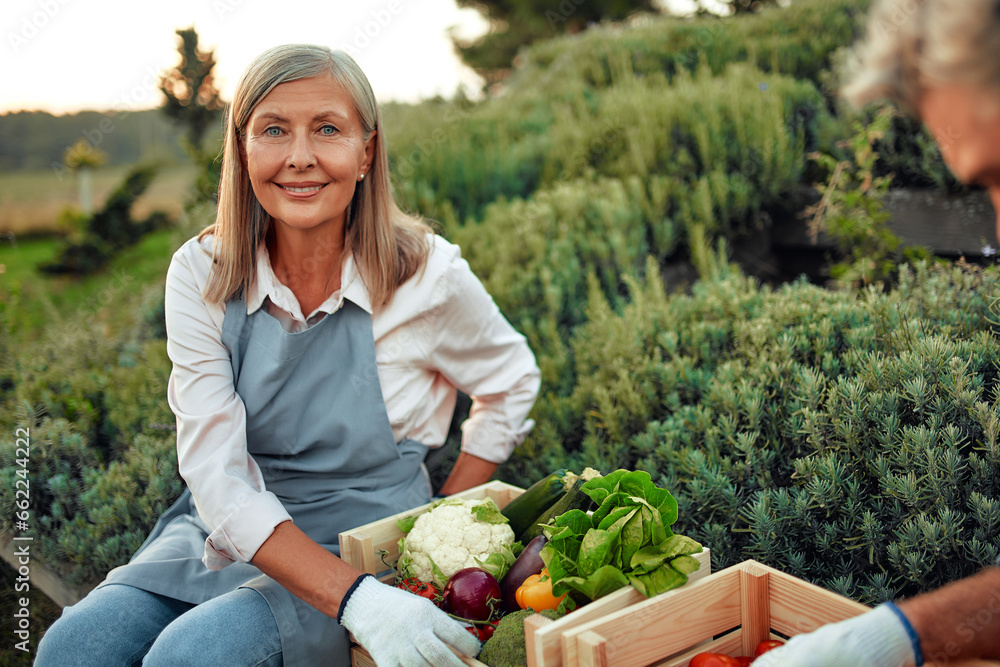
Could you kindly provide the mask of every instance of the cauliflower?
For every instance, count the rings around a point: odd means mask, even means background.
[[[466,567],[479,567],[488,571],[499,581],[514,561],[514,532],[491,498],[473,500],[445,499],[436,504],[427,512],[417,517],[406,537],[401,541],[400,558],[397,567],[403,575],[443,586],[454,573]]]

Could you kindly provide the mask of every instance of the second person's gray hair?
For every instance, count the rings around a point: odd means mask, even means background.
[[[841,94],[858,107],[884,97],[908,111],[914,113],[922,86],[929,84],[966,83],[991,87],[1000,94],[1000,0],[875,0],[869,14],[866,36],[855,50],[856,59]]]

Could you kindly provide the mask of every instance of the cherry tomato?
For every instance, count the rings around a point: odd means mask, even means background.
[[[751,667],[754,658],[743,656],[735,657],[736,662],[739,667]]]
[[[784,645],[785,642],[778,640],[765,640],[758,645],[755,651],[754,658],[760,657],[760,656],[769,651]]]
[[[466,628],[469,632],[475,636],[482,642],[486,641],[493,636],[496,627],[499,620],[495,620],[487,624],[478,624]]]
[[[727,655],[707,652],[703,652],[694,656],[689,663],[689,667],[738,667],[739,663],[736,658]]]
[[[402,580],[397,583],[397,587],[404,590],[408,590],[417,595],[435,601],[438,595],[438,591],[433,583],[427,583],[411,577]]]

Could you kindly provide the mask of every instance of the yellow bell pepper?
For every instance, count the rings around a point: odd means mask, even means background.
[[[566,595],[555,597],[552,590],[552,581],[545,568],[542,573],[529,576],[515,592],[515,598],[519,606],[523,609],[532,609],[537,612],[547,609],[556,609]]]

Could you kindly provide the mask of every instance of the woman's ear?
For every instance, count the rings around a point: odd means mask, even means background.
[[[378,130],[373,130],[365,144],[365,158],[361,166],[361,173],[365,174],[369,173],[375,154],[375,150]]]

